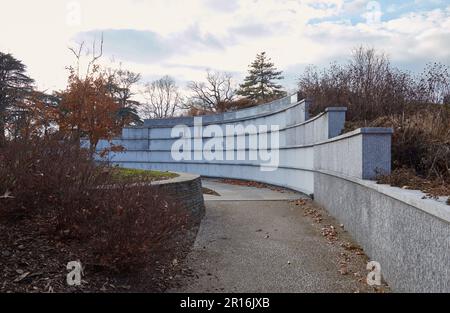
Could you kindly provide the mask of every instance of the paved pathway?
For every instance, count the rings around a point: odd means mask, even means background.
[[[280,193],[272,190],[221,184],[217,181],[203,180],[203,186],[215,190],[223,197],[206,196],[206,215],[201,225],[193,249],[187,259],[187,266],[193,270],[195,277],[185,278],[181,288],[171,291],[180,292],[352,292],[356,289],[354,277],[339,275],[337,261],[340,251],[338,246],[328,244],[314,226],[309,218],[303,216],[303,210],[288,200],[304,197],[304,195],[291,192]]]
[[[202,179],[202,186],[215,191],[221,196],[205,195],[205,201],[258,201],[256,200],[265,201],[296,200],[303,196],[298,193],[287,190],[282,190],[282,192],[269,189],[262,189],[244,186],[239,186],[221,183],[220,181],[211,179]]]

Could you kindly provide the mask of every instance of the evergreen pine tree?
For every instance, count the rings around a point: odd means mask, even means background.
[[[282,72],[277,70],[277,69],[271,61],[271,59],[267,57],[265,52],[257,54],[256,59],[249,67],[249,75],[244,79],[244,83],[240,85],[240,89],[238,90],[237,94],[248,98],[252,100],[269,100],[282,97],[287,94],[282,90],[282,86],[274,81],[283,79]]]

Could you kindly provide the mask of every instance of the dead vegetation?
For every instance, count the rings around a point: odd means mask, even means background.
[[[381,181],[398,186],[408,186],[412,188],[421,189],[432,195],[450,196],[450,71],[448,65],[437,63],[430,63],[422,73],[416,76],[392,66],[387,56],[374,50],[361,47],[355,50],[352,59],[346,64],[333,64],[327,69],[321,71],[311,66],[299,80],[300,95],[313,100],[312,114],[321,113],[326,107],[339,105],[348,107],[346,131],[362,127],[390,127],[394,129],[392,144],[392,164],[393,172],[391,177],[383,177]]]
[[[132,277],[136,273],[154,271],[157,263],[167,262],[167,255],[181,259],[186,235],[197,221],[192,221],[184,209],[147,184],[130,185],[113,179],[112,171],[108,167],[96,165],[89,156],[89,152],[76,145],[56,137],[41,139],[11,141],[0,148],[0,207],[0,238],[3,248],[0,257],[2,284],[0,288],[4,291],[71,291],[65,284],[66,264],[70,261],[80,260],[90,275],[85,279],[91,281],[83,291],[101,290],[98,283],[108,277]],[[146,286],[149,291],[162,289],[156,284]]]

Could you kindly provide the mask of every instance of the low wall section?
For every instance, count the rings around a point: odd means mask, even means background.
[[[173,201],[188,211],[194,220],[201,220],[205,213],[205,207],[201,179],[199,175],[184,173],[175,173],[179,176],[168,180],[152,182],[152,187],[156,188],[159,190],[172,201]]]
[[[425,195],[418,191],[410,191],[385,185],[379,185],[369,179],[374,179],[378,170],[386,173],[390,173],[391,129],[375,128],[364,128],[316,144],[314,148],[314,199],[340,221],[362,247],[370,258],[380,263],[383,276],[395,292],[450,292],[450,206],[432,199],[423,199]]]

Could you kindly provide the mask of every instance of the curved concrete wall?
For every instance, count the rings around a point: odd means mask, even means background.
[[[380,263],[381,273],[394,291],[409,292],[450,292],[450,206],[433,199],[426,199],[425,193],[383,185],[379,185],[372,181],[378,172],[389,173],[391,164],[391,141],[392,129],[376,128],[365,128],[314,144],[314,199],[340,221],[362,247],[371,259]]]
[[[233,137],[234,145],[229,145],[226,141],[220,157],[206,162],[204,158],[197,160],[193,155],[195,151],[191,153],[191,158],[187,160],[175,160],[172,154],[172,148],[175,143],[180,140],[180,136],[173,136],[173,129],[178,125],[185,125],[191,134],[195,133],[194,117],[156,120],[146,120],[144,126],[139,128],[124,128],[121,138],[112,141],[113,144],[122,146],[127,150],[121,153],[111,153],[110,161],[121,166],[134,168],[195,173],[206,176],[253,180],[286,187],[309,194],[314,193],[314,143],[340,135],[345,123],[345,108],[335,107],[328,108],[325,112],[311,119],[308,113],[310,102],[304,100],[298,101],[297,96],[292,96],[267,104],[239,111],[202,117],[202,124],[204,128],[215,124],[225,136],[228,127],[243,127],[235,132]],[[267,164],[263,156],[259,155],[258,146],[251,143],[260,143],[264,135],[269,138],[276,133],[278,135],[279,149],[274,149],[280,161],[275,164]],[[109,147],[110,143],[102,140],[96,149],[100,150]],[[203,133],[194,137],[207,142],[211,137]],[[278,133],[270,129],[274,125],[279,129]],[[245,143],[245,147],[238,147],[237,142]],[[266,166],[265,170],[261,170],[261,166]],[[232,154],[233,159],[228,158]]]
[[[382,274],[394,292],[450,292],[450,207],[443,202],[439,202],[433,199],[422,199],[426,195],[418,191],[406,190],[385,185],[379,185],[372,181],[358,179],[322,170],[315,172],[315,200],[341,222],[345,228],[362,247],[370,259],[380,263]]]
[[[314,199],[340,220],[373,260],[380,262],[383,274],[395,291],[423,291],[450,292],[450,207],[434,200],[423,200],[424,194],[376,184],[371,181],[379,173],[391,173],[391,142],[392,130],[383,128],[364,128],[345,134],[341,134],[345,121],[346,108],[332,107],[315,117],[309,119],[308,110],[310,103],[292,96],[261,106],[240,111],[203,117],[203,126],[215,125],[216,131],[225,132],[228,125],[248,127],[247,132],[237,132],[233,137],[237,142],[240,138],[246,144],[244,149],[226,144],[222,159],[210,161],[200,160],[174,160],[170,149],[181,138],[172,134],[173,127],[182,124],[194,135],[195,120],[191,118],[146,121],[144,127],[123,129],[123,135],[112,143],[126,147],[126,152],[112,154],[110,161],[125,167],[195,173],[206,176],[243,179],[263,182],[286,187],[309,194],[314,194]],[[273,132],[279,134],[279,166],[263,166],[266,160],[260,157],[253,159],[249,158],[256,150],[251,144],[255,138],[266,135],[270,137]],[[246,158],[230,160],[224,157],[227,153],[234,156],[242,152]],[[210,134],[198,134],[194,137],[208,142],[211,138]],[[277,125],[279,132],[257,127]],[[99,151],[109,146],[109,142],[101,142],[98,147]]]

